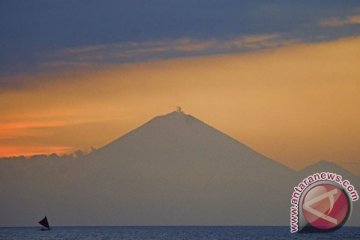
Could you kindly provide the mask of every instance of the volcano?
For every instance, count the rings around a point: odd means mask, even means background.
[[[5,226],[32,224],[34,216],[51,215],[55,225],[242,225],[288,225],[290,200],[291,194],[302,174],[268,158],[198,119],[181,111],[176,111],[165,115],[156,117],[134,130],[87,155],[75,158],[67,156],[54,159],[54,156],[0,160],[1,214],[0,225]],[[348,173],[351,179],[358,178]]]

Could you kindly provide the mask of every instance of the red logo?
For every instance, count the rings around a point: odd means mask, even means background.
[[[316,184],[307,191],[303,199],[302,204],[302,212],[304,217],[308,224],[308,226],[321,231],[328,231],[335,230],[343,225],[346,221],[349,216],[351,208],[350,201],[348,196],[344,190],[332,184],[328,183],[320,183]]]

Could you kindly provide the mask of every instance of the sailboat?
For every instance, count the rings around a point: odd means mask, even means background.
[[[50,226],[47,218],[45,215],[45,217],[37,223],[41,224],[43,227],[41,229],[42,231],[46,231],[50,230]]]

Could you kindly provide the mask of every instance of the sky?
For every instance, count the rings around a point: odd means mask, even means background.
[[[360,1],[323,0],[303,1],[244,1],[192,0],[114,1],[108,0],[48,1],[42,0],[34,1],[2,0],[0,7],[0,157],[57,153],[69,153],[78,149],[87,150],[93,147],[98,148],[119,137],[156,116],[173,111],[180,105],[185,111],[271,158],[295,169],[300,169],[321,160],[332,161],[356,174],[360,174],[360,67]]]

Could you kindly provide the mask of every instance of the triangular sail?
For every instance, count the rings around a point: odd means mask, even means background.
[[[47,217],[45,216],[40,222],[39,220],[39,224],[40,224],[48,229],[50,229],[50,228]]]

